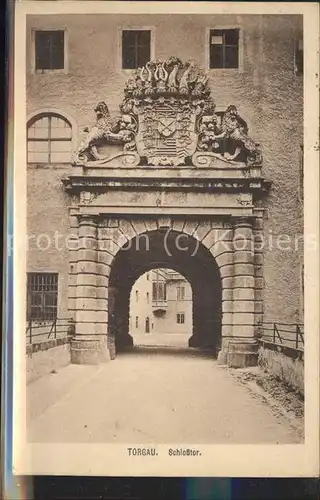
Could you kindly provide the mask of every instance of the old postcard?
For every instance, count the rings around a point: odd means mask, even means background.
[[[15,7],[14,99],[14,407],[14,470],[16,474],[142,476],[316,476],[319,472],[319,266],[318,51],[318,7],[316,3],[105,2],[21,1]]]

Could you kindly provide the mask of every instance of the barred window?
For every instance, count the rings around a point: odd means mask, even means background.
[[[185,322],[185,314],[183,313],[178,313],[177,316],[177,323],[180,324],[184,324]]]
[[[143,66],[150,60],[151,34],[151,30],[122,30],[122,65],[123,69],[136,69]]]
[[[71,161],[72,147],[72,127],[68,120],[59,115],[53,114],[41,114],[32,119],[28,125],[27,135],[28,163],[68,163]]]
[[[65,45],[65,32],[62,30],[41,30],[35,32],[35,70],[55,70],[64,69]]]
[[[225,68],[229,69],[238,68],[239,64],[239,29],[211,29],[210,34],[209,48],[210,60],[209,65],[210,69],[221,68]]]
[[[47,320],[57,318],[58,285],[58,273],[28,273],[27,278],[27,315],[29,320]]]

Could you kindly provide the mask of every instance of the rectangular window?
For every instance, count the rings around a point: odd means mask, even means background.
[[[65,32],[62,30],[42,31],[35,31],[35,70],[55,70],[64,69],[65,43]]]
[[[27,278],[27,315],[29,320],[47,320],[57,318],[58,283],[58,273],[28,273]]]
[[[151,37],[151,30],[122,30],[122,69],[135,69],[144,66],[150,59]]]
[[[149,303],[149,294],[147,291],[146,296],[147,303]]]
[[[185,287],[183,286],[178,286],[177,289],[177,300],[184,300],[185,296]]]
[[[135,292],[136,302],[140,301],[139,300],[139,293],[137,289]]]
[[[152,285],[153,285],[152,294],[152,300],[155,301],[166,301],[166,282],[154,281]]]
[[[210,69],[221,68],[233,69],[239,67],[239,33],[240,29],[214,29],[210,30],[209,48],[210,60],[209,65]]]
[[[177,316],[177,323],[180,324],[184,324],[185,322],[185,314],[183,313],[178,313]]]
[[[303,75],[303,66],[304,62],[303,51],[303,41],[304,40],[300,39],[295,41],[294,64],[294,70],[296,75]]]
[[[135,321],[135,327],[138,328],[139,326],[139,318],[140,317],[136,316]]]

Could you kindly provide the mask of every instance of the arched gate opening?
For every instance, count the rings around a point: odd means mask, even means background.
[[[193,236],[164,228],[140,234],[132,239],[117,252],[112,263],[109,281],[108,335],[114,339],[116,350],[118,352],[133,345],[133,340],[129,333],[129,315],[130,293],[133,285],[138,278],[147,271],[158,268],[169,268],[175,270],[184,276],[191,285],[193,293],[193,325],[192,334],[189,340],[189,346],[209,349],[216,353],[221,343],[222,295],[221,279],[219,268],[212,254]]]

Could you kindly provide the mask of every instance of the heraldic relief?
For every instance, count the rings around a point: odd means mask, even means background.
[[[171,57],[165,61],[150,61],[143,67],[138,69],[128,81],[124,90],[124,98],[120,106],[120,114],[116,117],[111,117],[106,102],[101,102],[95,107],[96,122],[91,129],[85,129],[87,136],[80,145],[75,155],[74,163],[78,165],[95,166],[101,165],[106,166],[178,166],[215,167],[217,162],[226,166],[260,166],[262,161],[259,145],[249,137],[247,124],[239,115],[235,106],[231,105],[223,112],[216,112],[208,82],[208,76],[193,62],[183,63],[178,57]]]

